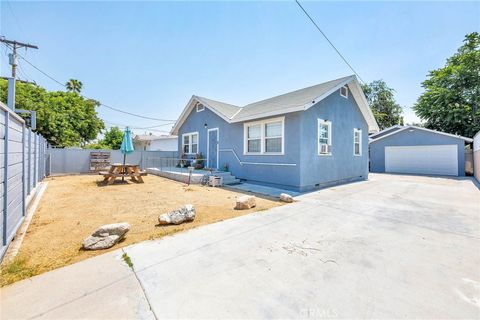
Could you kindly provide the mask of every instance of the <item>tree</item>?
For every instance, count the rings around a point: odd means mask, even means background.
[[[83,85],[84,84],[80,81],[75,79],[70,79],[65,85],[67,89],[67,91],[76,93],[80,93],[82,89]]]
[[[418,99],[413,109],[419,118],[426,121],[425,126],[431,129],[443,131],[448,133],[472,137],[480,130],[480,110],[479,106],[480,100],[480,36],[478,32],[474,32],[465,36],[464,43],[452,57],[448,58],[445,66],[436,70],[430,71],[428,76],[421,86],[426,90]]]
[[[111,127],[110,130],[105,131],[104,137],[100,142],[100,144],[109,148],[110,149],[116,150],[120,149],[123,139],[123,132],[117,127]]]
[[[380,130],[396,125],[403,125],[403,118],[402,113],[403,111],[400,105],[395,101],[393,89],[388,87],[386,83],[382,80],[377,80],[367,84],[361,85],[377,122],[379,126]]]
[[[50,144],[59,147],[82,146],[89,141],[94,140],[104,127],[104,123],[97,115],[96,108],[100,105],[97,101],[84,98],[77,94],[72,92],[55,91],[49,92],[42,88],[33,84],[16,82],[16,108],[36,111],[37,115],[37,131],[45,137]],[[7,101],[7,81],[0,78],[0,101]],[[22,114],[22,117],[28,118],[30,116]]]

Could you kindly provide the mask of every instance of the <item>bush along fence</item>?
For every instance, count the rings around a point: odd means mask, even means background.
[[[47,165],[46,158],[47,142],[42,136],[32,131],[21,117],[0,102],[0,206],[2,213],[0,217],[1,238],[0,241],[0,259],[2,258],[11,240],[12,240],[25,217],[29,201],[33,197],[27,197],[34,193],[37,185],[47,174],[46,169]]]

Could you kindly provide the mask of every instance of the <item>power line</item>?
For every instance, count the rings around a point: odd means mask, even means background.
[[[175,122],[175,120],[169,119],[163,119],[152,117],[145,116],[133,113],[126,111],[107,105],[103,103],[99,102],[100,106],[102,106],[112,110],[118,112],[145,119],[158,121],[162,121]],[[51,76],[39,68],[29,61],[23,56],[17,53],[18,56],[32,67],[41,73],[45,76],[59,85],[65,88],[67,86],[63,83],[62,83]],[[83,95],[79,95],[86,99],[89,99],[96,100]],[[6,43],[4,44],[8,46]]]
[[[316,28],[323,36],[328,42],[335,50],[337,53],[343,60],[354,73],[359,79],[362,83],[365,83],[358,73],[355,70],[346,59],[335,46],[332,42],[313,19],[309,14],[299,2],[298,0],[294,0],[297,4],[309,19],[314,25]]]

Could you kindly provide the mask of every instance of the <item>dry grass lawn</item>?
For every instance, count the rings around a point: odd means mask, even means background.
[[[241,193],[218,188],[211,188],[193,184],[187,188],[184,184],[159,177],[150,175],[144,178],[145,184],[128,183],[105,186],[99,183],[103,177],[91,175],[48,177],[48,187],[33,218],[19,252],[12,262],[4,264],[1,268],[0,284],[1,286],[57,268],[137,242],[162,237],[166,235],[257,211],[261,211],[280,205],[279,201],[257,198],[257,207],[249,210],[234,210],[235,200]],[[132,226],[124,241],[108,250],[86,251],[81,249],[82,241],[100,225],[126,221]],[[188,203],[195,205],[197,214],[194,222],[173,226],[158,226],[158,216]]]

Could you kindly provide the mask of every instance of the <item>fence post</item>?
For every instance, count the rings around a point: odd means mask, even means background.
[[[38,152],[37,147],[38,149],[37,142],[37,135],[38,134],[34,133],[34,166],[33,183],[33,187],[35,188],[37,184],[37,154]]]
[[[28,128],[28,194],[30,194],[31,190],[31,159],[32,155],[31,148],[31,130],[32,129]]]
[[[4,186],[3,195],[3,231],[2,240],[3,246],[7,246],[7,227],[8,205],[8,156],[9,124],[9,111],[5,109],[5,122],[4,126],[5,130],[4,137],[4,168],[3,176],[4,174],[4,179],[3,188]]]
[[[26,161],[25,146],[26,148],[25,139],[25,135],[26,127],[24,122],[22,125],[22,215],[25,216],[26,214],[26,174],[25,170],[26,166]]]

